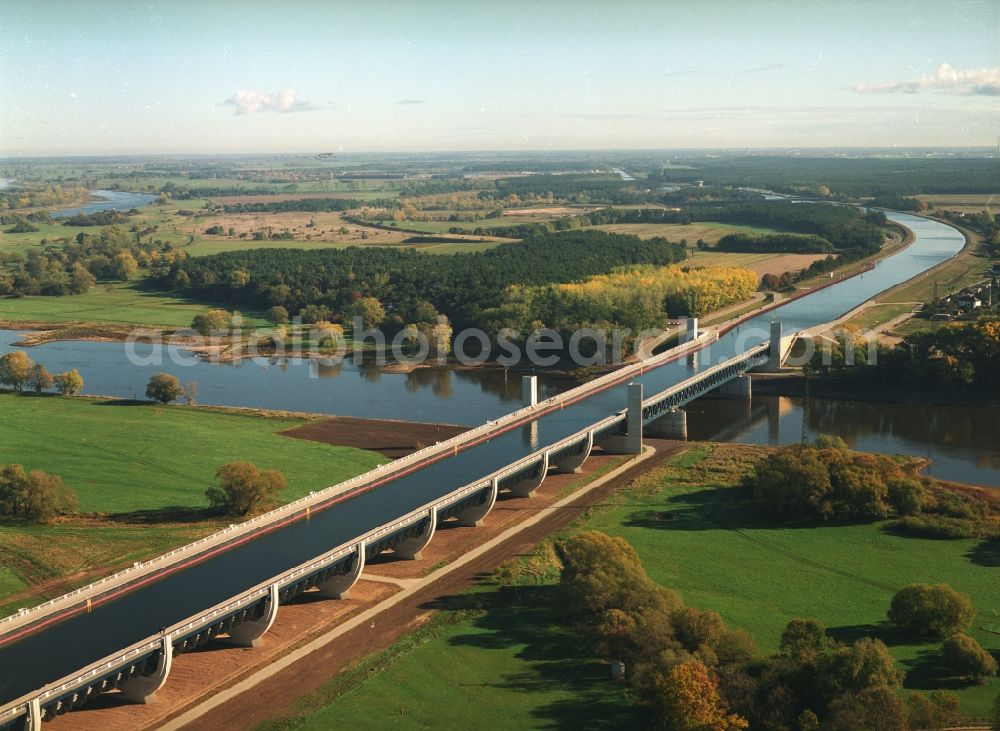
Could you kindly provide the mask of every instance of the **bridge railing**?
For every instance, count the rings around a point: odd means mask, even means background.
[[[697,385],[704,380],[709,379],[716,374],[744,363],[756,363],[761,357],[769,354],[770,344],[766,343],[751,348],[736,356],[704,370],[700,371],[694,375],[648,398],[644,398],[642,403],[643,409],[656,404],[674,394]],[[748,366],[748,370],[755,366]]]

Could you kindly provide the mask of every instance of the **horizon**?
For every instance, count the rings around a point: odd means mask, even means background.
[[[1000,42],[1000,6],[987,0],[971,0],[952,9],[947,23],[938,23],[939,5],[922,0],[886,3],[875,9],[854,2],[833,7],[804,7],[788,1],[714,4],[692,8],[630,0],[581,8],[561,0],[540,6],[516,0],[486,7],[441,0],[413,7],[391,0],[364,5],[297,3],[278,16],[261,3],[223,3],[206,7],[188,1],[140,8],[99,0],[84,7],[62,2],[5,7],[0,14],[8,33],[0,50],[0,158],[176,154],[295,154],[308,149],[340,154],[624,150],[856,149],[994,147],[1000,128]],[[767,33],[748,34],[764,20]]]
[[[678,156],[702,154],[719,156],[724,155],[744,157],[764,156],[785,157],[822,157],[839,156],[849,159],[844,153],[864,153],[857,157],[871,157],[873,153],[884,153],[876,156],[888,158],[904,157],[911,153],[970,155],[990,158],[1000,155],[1000,139],[996,145],[935,146],[909,146],[905,147],[865,146],[760,147],[700,148],[588,148],[458,149],[424,150],[401,149],[397,150],[358,150],[333,154],[326,162],[331,165],[341,158],[351,158],[367,156],[455,156],[468,155],[525,156],[591,154],[669,154]],[[317,148],[310,150],[239,152],[162,152],[0,155],[0,162],[27,160],[145,159],[161,157],[190,158],[215,158],[238,157],[249,158],[272,157],[315,157],[322,149]]]

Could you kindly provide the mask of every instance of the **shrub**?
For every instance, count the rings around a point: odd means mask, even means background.
[[[823,726],[827,731],[858,731],[862,729],[869,731],[906,731],[908,724],[907,712],[903,702],[895,691],[886,687],[871,687],[857,694],[847,694],[835,700],[830,706],[828,716]]]
[[[146,394],[147,398],[166,404],[178,398],[183,394],[184,390],[178,378],[166,372],[158,372],[151,377],[146,389]]]
[[[29,380],[31,369],[34,364],[30,357],[22,351],[13,351],[0,356],[0,384],[7,384],[20,392]]]
[[[744,488],[749,491],[753,504],[761,513],[785,519],[815,521],[866,521],[884,519],[894,509],[904,513],[919,509],[922,498],[921,489],[894,460],[885,456],[851,452],[838,440],[821,440],[814,445],[797,445],[783,448],[765,457],[743,481]]]
[[[998,667],[995,659],[979,645],[975,639],[963,633],[958,633],[946,639],[942,646],[942,658],[946,666],[957,676],[969,682],[980,684],[985,684],[989,678],[996,675]]]
[[[52,522],[58,515],[73,512],[78,509],[78,503],[75,493],[63,485],[60,477],[37,470],[27,473],[19,463],[6,466],[0,465],[0,514],[29,521],[43,523]]]
[[[967,539],[981,537],[989,537],[990,531],[989,527],[972,520],[931,514],[925,514],[917,516],[908,516],[891,523],[890,527],[899,532],[918,537],[936,539]]]
[[[954,725],[961,719],[958,696],[951,692],[938,690],[927,694],[916,692],[909,695],[907,699],[907,714],[909,726],[914,729],[941,729]]]
[[[70,369],[72,370],[56,375],[53,379],[54,384],[58,392],[63,395],[73,395],[83,389],[84,381],[82,377],[76,369]]]
[[[213,508],[232,515],[245,515],[265,510],[276,505],[279,491],[287,488],[287,481],[278,470],[261,470],[252,463],[243,461],[229,463],[218,468],[216,475],[220,485],[208,488],[206,496]]]
[[[659,586],[648,577],[637,553],[624,538],[611,536],[595,531],[587,531],[572,537],[558,544],[557,548],[564,567],[560,582],[567,598],[566,607],[583,608],[590,615],[599,615],[610,609],[620,609],[631,613],[647,607],[670,610],[681,606],[680,598],[674,593]]]
[[[34,364],[30,369],[27,381],[27,385],[37,393],[51,389],[54,383],[53,377],[42,364]]]
[[[946,584],[931,585],[923,584],[912,584],[898,591],[893,598],[888,613],[889,620],[902,630],[914,636],[945,637],[966,630],[976,616],[976,611],[967,595],[959,593]]]

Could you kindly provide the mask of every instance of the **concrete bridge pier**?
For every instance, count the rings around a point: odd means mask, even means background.
[[[156,702],[156,693],[165,683],[171,669],[173,654],[173,646],[168,636],[164,635],[162,639],[162,644],[158,659],[156,668],[153,674],[146,676],[136,676],[126,681],[121,687],[121,697],[126,700],[135,703],[147,704]]]
[[[633,383],[628,385],[628,393],[626,425],[626,435],[612,435],[602,439],[599,444],[607,454],[639,454],[642,450],[643,424],[642,410],[643,388],[642,383]]]
[[[689,342],[696,340],[699,336],[699,320],[695,317],[687,317],[686,322],[687,327],[686,334],[686,341]]]
[[[782,322],[773,320],[770,324],[770,349],[768,362],[760,368],[761,371],[768,372],[777,372],[781,371],[784,356],[782,338]]]
[[[36,698],[29,701],[26,707],[26,713],[15,727],[22,731],[41,731],[43,721],[40,700]]]
[[[484,519],[492,509],[495,504],[499,490],[499,478],[494,477],[491,481],[490,491],[483,503],[466,508],[456,515],[458,525],[466,527],[479,527],[482,523]]]
[[[645,426],[646,435],[668,439],[686,441],[688,437],[687,426],[687,413],[682,410],[676,409],[668,412]]]
[[[575,473],[581,472],[582,466],[591,453],[594,442],[594,433],[591,429],[587,435],[585,443],[582,450],[579,454],[570,456],[560,460],[553,471],[558,474]]]
[[[752,398],[752,387],[750,375],[744,374],[728,381],[713,391],[709,394],[720,398],[735,399],[741,399],[748,400]]]
[[[366,559],[364,542],[359,542],[356,547],[356,551],[352,561],[351,569],[343,574],[332,576],[317,585],[321,597],[334,599],[349,599],[351,589],[358,581],[364,569]]]
[[[549,452],[547,451],[543,454],[535,475],[519,482],[509,485],[508,488],[512,495],[519,498],[531,498],[543,482],[547,474],[549,466]]]
[[[272,584],[269,589],[265,612],[258,620],[247,620],[233,626],[229,631],[229,643],[245,647],[258,647],[261,643],[261,638],[272,626],[277,614],[280,601],[278,584]]]
[[[535,406],[538,402],[538,393],[537,376],[522,376],[522,401],[525,406]]]
[[[430,542],[435,532],[437,524],[437,510],[431,506],[423,531],[419,534],[405,539],[393,548],[394,553],[405,559],[412,560],[420,560],[422,557],[422,551]]]

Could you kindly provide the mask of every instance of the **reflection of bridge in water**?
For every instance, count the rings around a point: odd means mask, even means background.
[[[698,335],[695,327],[685,344],[652,359],[623,368],[545,401],[534,403],[533,388],[527,389],[529,405],[507,416],[147,562],[0,621],[0,727],[18,725],[36,729],[42,720],[82,705],[97,694],[116,688],[129,700],[149,701],[168,678],[173,656],[223,635],[237,644],[254,645],[271,625],[280,606],[307,591],[334,598],[346,596],[370,558],[388,549],[404,558],[416,559],[444,521],[474,527],[486,517],[501,491],[529,498],[550,471],[575,471],[596,446],[613,453],[640,452],[643,432],[677,438],[686,436],[686,415],[678,407],[710,391],[741,398],[750,397],[748,369],[778,366],[790,344],[765,314],[717,333]],[[836,318],[850,307],[956,253],[964,242],[954,230],[937,223],[898,214],[917,233],[916,242],[872,271],[779,306],[782,320],[795,332]]]

